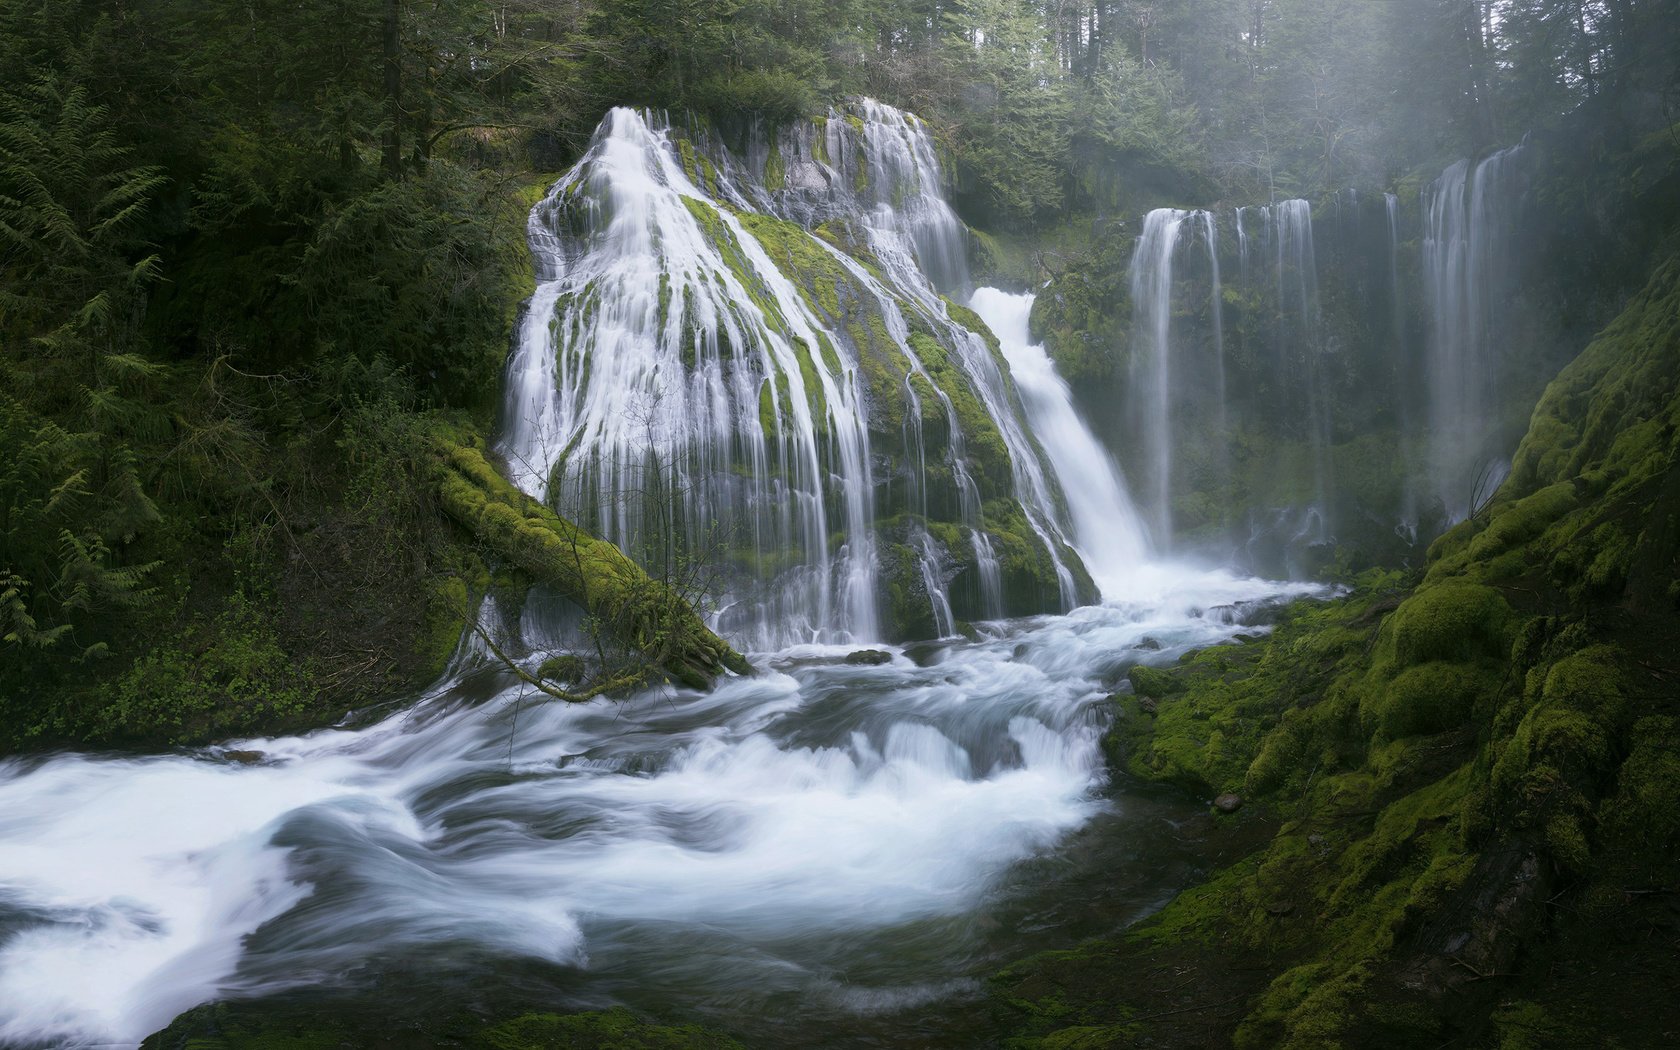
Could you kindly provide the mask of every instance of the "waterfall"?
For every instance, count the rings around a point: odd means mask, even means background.
[[[1115,463],[1074,409],[1069,391],[1041,345],[1031,343],[1028,322],[1034,296],[1010,294],[984,287],[975,292],[970,305],[997,335],[1034,432],[1044,448],[1066,498],[1075,538],[1075,547],[1106,599],[1123,597],[1127,583],[1147,554],[1144,530]]]
[[[622,547],[652,572],[694,590],[703,572],[720,601],[719,628],[763,650],[803,641],[869,640],[910,629],[885,622],[881,602],[889,583],[919,592],[937,631],[947,634],[955,619],[1071,608],[1089,595],[1055,483],[1020,415],[1018,397],[980,325],[943,297],[966,288],[965,230],[943,197],[943,177],[925,128],[912,116],[866,100],[819,121],[754,136],[745,159],[655,116],[619,108],[608,115],[587,153],[532,213],[529,236],[540,279],[509,367],[502,453],[520,487]],[[1011,533],[1015,589],[1006,588],[998,536]],[[1018,593],[1039,563],[1050,593]]]
[[[1422,273],[1431,321],[1428,340],[1430,479],[1450,521],[1462,520],[1497,487],[1508,467],[1507,450],[1496,447],[1496,363],[1507,282],[1507,244],[1517,192],[1516,164],[1523,147],[1519,145],[1494,153],[1473,166],[1468,159],[1453,163],[1423,193]]]
[[[1271,342],[1273,353],[1270,366],[1274,388],[1282,394],[1274,408],[1299,420],[1300,436],[1310,460],[1311,500],[1295,527],[1297,539],[1312,543],[1326,543],[1332,535],[1329,510],[1331,500],[1329,407],[1322,359],[1317,268],[1310,204],[1302,199],[1291,199],[1264,206],[1237,210],[1240,232],[1245,211],[1259,214],[1259,230],[1241,233],[1240,265],[1246,287],[1255,289],[1268,271],[1267,287],[1273,302]]]
[[[1412,411],[1410,389],[1407,379],[1409,370],[1399,256],[1400,244],[1399,198],[1395,193],[1384,193],[1388,248],[1388,282],[1391,361],[1394,371],[1395,393],[1402,439],[1398,451],[1402,461],[1401,521],[1396,525],[1401,535],[1416,543],[1419,524],[1417,488],[1406,438],[1412,433]]]
[[[1322,545],[1332,537],[1331,419],[1311,210],[1305,200],[1286,200],[1269,205],[1237,208],[1231,213],[1245,348],[1263,326],[1270,356],[1257,358],[1249,350],[1238,360],[1246,377],[1234,418],[1228,371],[1224,266],[1220,250],[1219,215],[1209,210],[1156,209],[1146,215],[1129,264],[1132,305],[1131,402],[1138,455],[1127,462],[1141,479],[1151,534],[1158,546],[1170,545],[1181,528],[1206,535],[1213,528],[1234,539],[1224,496],[1240,487],[1231,460],[1237,425],[1253,424],[1256,406],[1281,424],[1289,445],[1302,451],[1299,469],[1277,473],[1282,485],[1253,495],[1279,501],[1274,510],[1289,512],[1291,541]],[[1197,519],[1182,525],[1175,518],[1175,501],[1194,494]],[[1250,522],[1250,531],[1276,532],[1274,526]]]
[[[1210,315],[1213,331],[1216,363],[1215,384],[1216,413],[1213,438],[1217,445],[1217,468],[1221,488],[1228,491],[1231,481],[1229,419],[1229,399],[1228,395],[1223,314],[1224,308],[1219,256],[1218,228],[1217,219],[1212,211],[1202,211],[1203,227],[1210,272]],[[1228,516],[1223,523],[1229,525]]]
[[[1292,381],[1306,389],[1308,443],[1311,454],[1315,510],[1314,518],[1315,542],[1326,542],[1332,533],[1330,521],[1329,409],[1322,364],[1317,270],[1310,205],[1306,200],[1294,199],[1281,202],[1271,208],[1276,226],[1275,241],[1277,256],[1278,292],[1280,306],[1293,304],[1295,311],[1280,310],[1281,348],[1296,351],[1285,367],[1286,374],[1299,368]]]
[[[563,253],[544,260],[539,272],[557,274],[538,295],[510,370],[508,428],[502,448],[522,488],[553,501],[643,562],[707,556],[715,544],[747,541],[757,566],[790,550],[803,551],[805,571],[791,574],[763,611],[795,622],[804,634],[825,627],[845,636],[872,637],[878,632],[868,544],[873,485],[855,357],[829,333],[735,215],[711,206],[677,161],[665,132],[631,110],[611,112],[589,153],[536,210],[548,230],[577,230],[573,240],[532,238],[533,251]],[[831,501],[850,544],[830,544]],[[546,331],[535,333],[537,306],[554,303]],[[714,521],[739,527],[742,537],[712,535]],[[759,426],[762,402],[769,402],[772,426]]]
[[[1190,212],[1165,208],[1148,212],[1135,247],[1130,268],[1131,293],[1134,306],[1134,374],[1142,376],[1144,431],[1152,492],[1151,515],[1155,542],[1163,548],[1170,546],[1172,534],[1172,346],[1170,337],[1173,282],[1173,256],[1181,227]]]

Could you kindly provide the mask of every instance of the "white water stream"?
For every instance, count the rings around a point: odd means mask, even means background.
[[[1111,679],[1130,661],[1163,661],[1247,629],[1229,622],[1233,608],[1311,589],[1159,568],[1134,575],[1132,600],[1001,626],[981,643],[950,643],[919,666],[901,655],[879,668],[833,662],[839,650],[807,647],[758,658],[766,674],[724,682],[713,694],[586,705],[537,704],[493,672],[464,673],[432,697],[367,727],[228,744],[263,755],[254,766],[228,760],[218,748],[152,758],[69,754],[0,763],[0,1044],[22,1046],[131,1045],[198,1001],[335,983],[395,959],[447,970],[451,959],[531,959],[551,966],[545,1009],[641,993],[672,1007],[726,998],[748,1013],[778,994],[842,1016],[959,992],[988,907],[1019,887],[1019,867],[1119,803],[1105,795],[1099,744]]]

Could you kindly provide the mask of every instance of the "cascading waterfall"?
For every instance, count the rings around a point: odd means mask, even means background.
[[[1431,480],[1451,522],[1463,519],[1498,486],[1508,468],[1508,450],[1495,447],[1496,366],[1508,278],[1509,237],[1517,195],[1522,145],[1495,152],[1473,166],[1468,159],[1453,163],[1423,193],[1422,274],[1430,317],[1428,353]]]
[[[736,573],[725,589],[720,628],[759,649],[812,640],[874,639],[882,636],[875,472],[882,460],[871,377],[891,367],[893,395],[917,416],[914,435],[906,421],[904,463],[886,459],[927,522],[930,460],[920,430],[923,407],[943,412],[942,461],[963,535],[960,553],[913,525],[906,548],[940,631],[953,626],[947,585],[954,558],[973,568],[972,616],[1007,612],[986,501],[968,454],[966,427],[993,426],[1007,451],[1011,496],[1052,569],[1060,609],[1083,600],[1055,485],[1021,419],[1015,395],[985,336],[953,316],[942,293],[965,288],[964,229],[942,196],[942,176],[925,130],[914,117],[865,101],[845,113],[756,140],[746,165],[719,147],[676,140],[667,124],[630,110],[613,110],[588,153],[533,213],[531,242],[541,279],[510,367],[503,451],[521,487],[598,530],[654,571],[682,571],[723,554]],[[838,297],[793,281],[770,250],[816,253],[844,273]],[[810,232],[763,229],[766,214],[812,224],[842,219],[880,274]],[[978,401],[983,421],[958,411],[953,382]],[[764,236],[796,238],[795,250]]]
[[[540,272],[557,274],[532,305],[556,304],[547,330],[533,333],[534,317],[510,367],[508,422],[503,448],[519,484],[536,497],[548,497],[645,562],[652,544],[680,543],[676,557],[697,557],[721,540],[705,531],[716,521],[742,528],[758,565],[789,550],[804,552],[804,571],[790,573],[756,618],[788,623],[807,636],[820,628],[867,638],[878,632],[868,550],[873,486],[854,357],[820,331],[823,325],[736,217],[709,205],[678,163],[663,133],[631,110],[613,110],[588,155],[537,208],[548,229],[577,229],[576,240],[535,238],[532,250],[567,253],[544,261]],[[831,549],[830,529],[844,526],[850,547]],[[769,400],[775,426],[758,427],[760,401]]]
[[[1121,599],[1147,553],[1143,524],[1138,517],[1117,466],[1074,409],[1071,396],[1042,346],[1031,343],[1028,327],[1033,295],[1012,295],[989,287],[975,292],[970,305],[997,335],[1037,438],[1042,443],[1065,494],[1074,532],[1075,546],[1105,598]]]

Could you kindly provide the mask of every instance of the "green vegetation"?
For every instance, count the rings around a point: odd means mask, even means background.
[[[166,1029],[145,1039],[143,1050],[339,1050],[344,1047],[397,1045],[457,1048],[461,1050],[740,1050],[739,1042],[694,1025],[666,1025],[638,1017],[623,1009],[566,1015],[532,1013],[497,1021],[461,1015],[438,1018],[366,1018],[350,1012],[336,1019],[331,1009],[315,1010],[233,1002],[204,1005],[181,1015]]]
[[[1290,608],[1269,637],[1130,672],[1108,749],[1124,774],[1245,799],[1229,824],[1265,828],[1270,841],[1125,935],[1021,963],[998,978],[999,1007],[1022,1047],[1198,1042],[1203,1023],[1242,1046],[1579,1045],[1613,1020],[1631,1044],[1660,1042],[1680,859],[1680,727],[1673,639],[1680,636],[1680,262],[1653,266],[1680,210],[1680,152],[1672,123],[1680,23],[1656,0],[1029,2],[1025,0],[526,0],[481,4],[0,0],[0,753],[75,745],[166,747],[311,726],[422,685],[443,671],[487,589],[544,581],[575,597],[628,654],[602,667],[559,656],[521,673],[565,700],[665,676],[697,687],[745,663],[695,618],[691,595],[512,490],[484,454],[512,320],[533,283],[520,230],[547,177],[575,160],[610,105],[670,107],[683,169],[709,194],[721,181],[699,138],[734,144],[862,93],[917,111],[934,129],[981,273],[1044,290],[1033,323],[1077,393],[1106,421],[1131,362],[1127,264],[1137,215],[1150,206],[1309,197],[1321,218],[1342,189],[1393,190],[1406,201],[1444,162],[1533,135],[1548,161],[1527,192],[1542,218],[1526,247],[1546,262],[1510,372],[1515,407],[1609,315],[1620,314],[1545,390],[1504,487],[1407,572],[1352,571],[1411,555],[1371,543],[1320,567],[1353,583],[1339,600]],[[918,375],[848,270],[793,224],[744,214],[740,223],[854,344],[886,449],[901,448],[914,390],[930,462],[954,443],[940,393],[963,432],[1012,611],[1049,605],[1058,589],[1051,558],[1013,497],[1004,443],[934,324],[912,320]],[[1277,412],[1263,365],[1279,310],[1227,282],[1221,305],[1225,379],[1251,399],[1230,422],[1229,462],[1188,434],[1178,459],[1197,482],[1173,513],[1188,534],[1211,536],[1242,510],[1306,498],[1314,465],[1303,422]],[[1383,324],[1349,306],[1364,281],[1418,282],[1332,248],[1321,261],[1329,469],[1386,530],[1410,459]],[[951,553],[956,579],[972,567],[948,468],[933,467],[926,515],[884,498],[887,606],[902,633],[930,630],[909,543],[923,529]],[[725,1039],[612,1014],[467,1024],[435,1045],[724,1047]],[[312,1047],[367,1040],[367,1030],[312,1021],[266,1032],[216,1006],[193,1012],[150,1045]],[[792,383],[762,388],[759,421],[773,432]],[[807,396],[836,346],[800,346]],[[1178,302],[1174,322],[1212,332],[1212,303]],[[720,242],[733,238],[722,210],[696,202],[693,213]],[[843,222],[815,233],[871,268]],[[792,161],[774,146],[765,184],[785,188]]]
[[[684,685],[705,690],[723,672],[748,673],[747,661],[703,625],[691,603],[700,596],[682,593],[675,581],[653,579],[613,544],[595,538],[515,488],[484,457],[483,448],[467,436],[442,434],[438,441],[437,481],[440,507],[488,551],[579,604],[597,623],[597,632],[634,650],[626,666],[611,668],[585,691],[544,689],[558,699],[581,700],[646,684],[657,668]],[[515,670],[541,689],[548,675],[532,678]],[[552,661],[543,668],[556,670]]]
[[[1151,982],[1132,992],[1124,975],[1182,966],[1198,996],[1234,1004],[1219,1025],[1239,1047],[1410,1046],[1471,1032],[1474,1045],[1568,1045],[1568,1031],[1624,1032],[1631,1046],[1659,1040],[1664,1014],[1622,1015],[1614,1004],[1656,1001],[1673,961],[1649,934],[1666,920],[1648,890],[1674,885],[1680,785],[1671,756],[1679,747],[1672,640],[1680,629],[1680,559],[1673,473],[1680,442],[1680,259],[1661,266],[1649,286],[1547,390],[1510,478],[1491,507],[1438,540],[1424,575],[1365,575],[1346,598],[1292,607],[1266,640],[1196,652],[1168,671],[1137,669],[1120,705],[1109,751],[1132,775],[1247,796],[1242,821],[1258,806],[1280,823],[1269,845],[1180,897],[1121,939],[1027,960],[997,978],[1000,1000],[1026,1046],[1078,1045],[1094,1029],[1110,1041],[1138,1033]],[[1585,567],[1574,543],[1611,523],[1626,540],[1595,546],[1605,565]],[[1147,1032],[1170,1041],[1180,1022],[1163,1017]]]

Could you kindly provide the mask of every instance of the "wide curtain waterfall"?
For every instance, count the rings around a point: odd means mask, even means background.
[[[1146,512],[1157,544],[1170,548],[1178,527],[1175,508],[1189,496],[1188,474],[1203,490],[1225,491],[1232,483],[1233,397],[1251,404],[1264,398],[1263,410],[1290,417],[1289,426],[1309,452],[1310,489],[1301,493],[1302,529],[1319,543],[1329,538],[1329,421],[1322,365],[1317,270],[1310,205],[1304,200],[1287,200],[1274,205],[1234,209],[1223,216],[1207,210],[1156,209],[1145,215],[1128,268],[1133,311],[1129,408],[1135,416],[1133,461],[1150,496]],[[1244,345],[1254,346],[1240,393],[1232,389],[1228,359],[1225,284],[1222,278],[1220,223],[1232,230]],[[1225,531],[1239,525],[1222,517],[1213,523]]]
[[[956,620],[1071,607],[1096,596],[1080,558],[1056,466],[1035,442],[995,336],[948,297],[967,298],[966,231],[947,204],[934,147],[919,120],[867,100],[819,121],[752,136],[740,154],[704,130],[674,128],[661,118],[625,109],[612,111],[587,154],[532,213],[530,237],[542,280],[526,316],[510,369],[502,450],[519,485],[621,546],[657,576],[703,578],[718,599],[720,629],[761,649],[812,640],[859,640],[953,631]]]
[[[1522,145],[1451,165],[1409,202],[1397,194],[1336,193],[1318,211],[1304,198],[1217,210],[1154,209],[1139,224],[1126,275],[1130,301],[1129,334],[1110,350],[1124,366],[1115,451],[1141,497],[1140,511],[1158,548],[1201,551],[1272,571],[1303,571],[1298,551],[1327,550],[1358,532],[1410,544],[1464,516],[1490,496],[1503,478],[1522,420],[1508,393],[1530,385],[1513,381],[1504,353],[1511,340],[1514,261],[1525,193]],[[1385,434],[1381,455],[1372,441]]]

